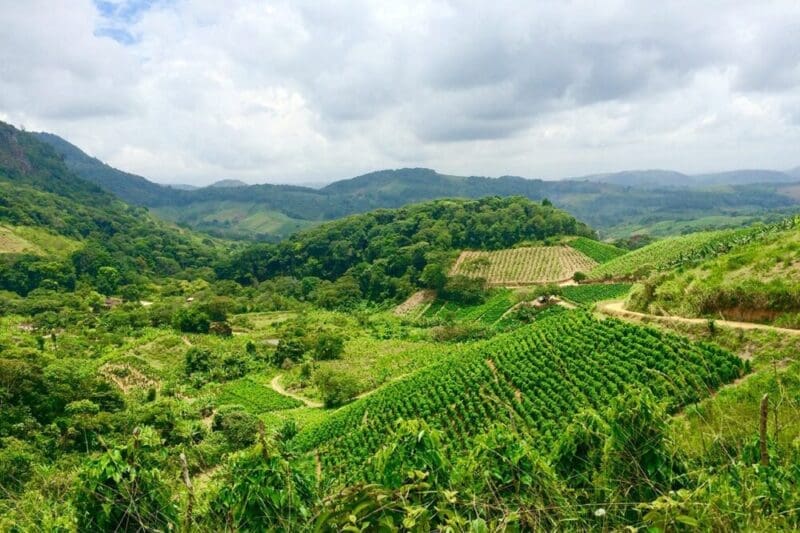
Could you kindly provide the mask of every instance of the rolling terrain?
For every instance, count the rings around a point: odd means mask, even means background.
[[[756,221],[773,221],[800,208],[795,189],[798,178],[788,172],[748,170],[698,176],[691,176],[669,171],[631,171],[555,181],[507,176],[495,178],[473,176],[465,177],[442,174],[430,169],[412,168],[379,171],[332,183],[320,188],[265,184],[242,187],[209,187],[187,190],[157,185],[141,177],[117,170],[86,154],[70,143],[52,134],[36,134],[64,156],[66,164],[82,177],[117,195],[126,202],[151,208],[169,220],[224,237],[273,241],[283,238],[299,228],[323,221],[380,208],[394,208],[418,202],[442,198],[480,198],[488,196],[523,196],[535,201],[548,199],[598,230],[605,237],[622,238],[634,234],[673,235],[689,229],[693,231],[736,227]]]

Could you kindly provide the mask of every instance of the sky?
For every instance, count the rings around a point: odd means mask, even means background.
[[[663,168],[693,173],[744,168],[788,169],[800,165],[800,1],[560,1],[539,0],[447,1],[89,0],[0,0],[0,119],[31,131],[52,131],[112,165],[162,183],[206,184],[221,179],[279,183],[327,182],[385,168],[430,167],[449,174],[557,178],[632,169]]]

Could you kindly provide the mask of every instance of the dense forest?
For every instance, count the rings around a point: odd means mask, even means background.
[[[244,284],[289,275],[317,284],[330,284],[324,291],[340,301],[367,299],[378,302],[408,295],[414,287],[444,288],[452,252],[463,249],[494,249],[506,248],[525,241],[540,241],[563,236],[594,236],[591,229],[568,214],[555,208],[547,201],[540,205],[523,198],[502,198],[492,197],[479,200],[439,200],[392,210],[379,210],[362,215],[355,215],[299,233],[276,245],[258,245],[244,250],[216,269],[219,278],[232,279]],[[450,287],[467,280],[450,280]]]
[[[217,257],[216,246],[212,240],[167,225],[152,218],[144,208],[129,206],[97,186],[79,178],[69,170],[51,147],[39,141],[32,135],[0,123],[0,223],[11,226],[33,227],[80,242],[80,247],[67,257],[43,257],[31,254],[1,254],[0,259],[0,288],[24,294],[42,286],[72,290],[81,280],[103,289],[110,283],[114,292],[121,286],[129,286],[132,291],[147,283],[148,278],[178,275],[192,276],[208,274]]]

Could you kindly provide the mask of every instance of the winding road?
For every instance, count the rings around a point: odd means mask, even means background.
[[[647,319],[659,322],[692,324],[699,325],[708,325],[709,319],[704,318],[689,318],[677,316],[666,316],[654,315],[638,312],[628,310],[624,308],[624,301],[610,301],[599,303],[596,309],[601,313],[613,316],[643,319]],[[713,319],[715,325],[735,329],[772,331],[778,333],[793,335],[800,335],[800,330],[779,327],[762,324],[747,322]]]
[[[323,404],[290,392],[285,389],[280,383],[281,374],[278,374],[271,380],[270,385],[273,390],[279,394],[292,398],[301,402],[308,407],[315,408],[321,408]]]

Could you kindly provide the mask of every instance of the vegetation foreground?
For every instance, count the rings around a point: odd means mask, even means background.
[[[599,242],[594,230],[550,204],[517,197],[435,201],[355,215],[307,228],[276,244],[225,242],[166,224],[74,175],[52,148],[28,134],[0,126],[0,531],[356,531],[703,530],[788,531],[800,528],[800,362],[800,337],[775,330],[722,327],[714,319],[747,307],[762,314],[745,318],[796,328],[800,297],[796,289],[797,218],[740,229],[668,238],[631,251]],[[600,301],[645,311],[636,321],[673,313],[704,317],[694,322],[659,320],[659,328],[602,317]]]

